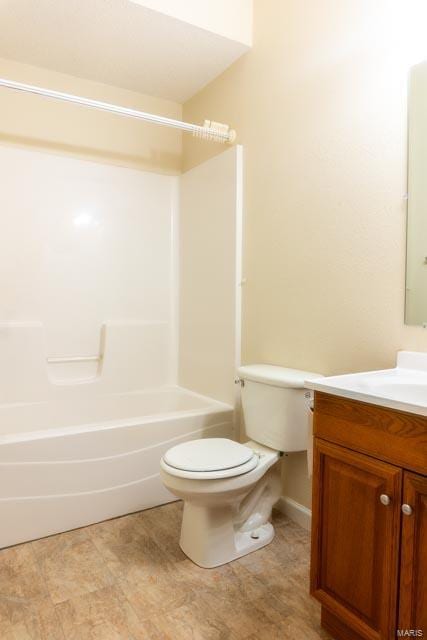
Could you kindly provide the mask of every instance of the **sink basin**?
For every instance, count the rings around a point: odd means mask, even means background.
[[[396,367],[392,369],[326,377],[306,382],[306,387],[311,389],[383,406],[427,416],[427,353],[402,351],[398,352]]]

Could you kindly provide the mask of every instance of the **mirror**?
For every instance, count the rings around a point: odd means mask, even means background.
[[[407,236],[406,284],[406,299],[405,320],[406,324],[423,326],[427,329],[427,60],[413,67],[411,71],[409,93],[409,129],[408,152],[408,203]]]

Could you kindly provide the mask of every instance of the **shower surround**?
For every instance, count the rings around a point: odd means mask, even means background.
[[[0,512],[0,548],[174,500],[161,484],[158,474],[159,458],[171,444],[193,438],[216,436],[234,437],[234,369],[239,360],[240,330],[241,148],[233,148],[180,177],[154,174],[0,145],[1,192],[0,215],[4,231],[0,237],[0,286],[3,294],[0,315]]]

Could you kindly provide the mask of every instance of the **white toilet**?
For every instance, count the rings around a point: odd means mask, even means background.
[[[280,466],[278,462],[282,453],[300,451],[307,449],[308,427],[308,403],[304,393],[304,380],[318,378],[318,374],[270,365],[250,365],[238,369],[246,434],[252,439],[243,445],[228,439],[210,438],[185,442],[168,450],[161,461],[161,476],[166,488],[184,501],[184,507],[180,545],[185,554],[199,566],[209,568],[221,565],[256,550],[269,543],[274,538],[274,529],[270,522],[272,507],[281,495]]]

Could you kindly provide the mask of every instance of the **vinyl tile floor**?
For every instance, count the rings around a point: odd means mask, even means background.
[[[329,640],[330,636],[320,628],[320,607],[308,594],[309,550],[309,533],[280,514],[274,513],[275,539],[267,547],[219,568],[208,570],[197,567],[183,554],[178,545],[182,508],[180,501],[166,505],[6,549],[0,551],[0,640],[315,640]]]

